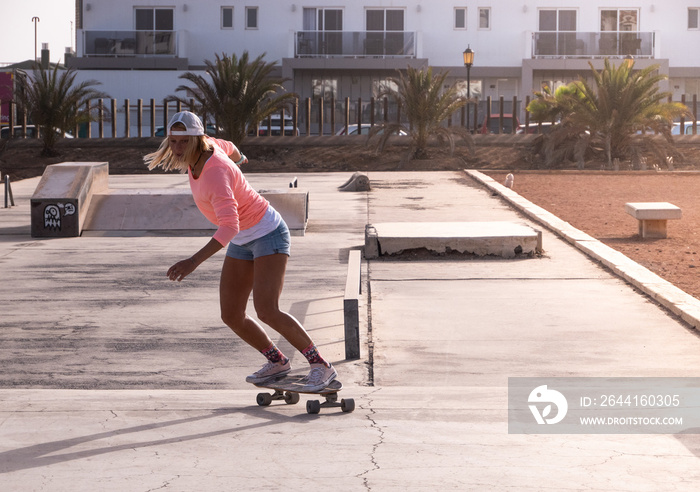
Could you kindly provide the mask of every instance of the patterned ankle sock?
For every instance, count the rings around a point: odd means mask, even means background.
[[[276,363],[286,363],[287,359],[284,355],[277,347],[273,342],[269,347],[261,352],[268,360],[269,362]]]
[[[316,346],[312,343],[311,345],[302,351],[302,353],[310,364],[323,364],[327,367],[330,367],[330,364],[321,357]]]

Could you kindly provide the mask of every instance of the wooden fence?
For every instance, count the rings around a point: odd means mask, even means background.
[[[262,122],[250,135],[260,137],[284,135],[288,136],[333,135],[343,130],[346,135],[356,128],[355,132],[360,134],[362,127],[370,127],[386,122],[401,121],[408,124],[400,106],[387,98],[364,101],[360,98],[352,101],[347,97],[340,101],[334,98],[313,100],[307,97],[300,106],[298,99],[288,108]],[[87,109],[95,115],[95,122],[74,129],[72,136],[79,138],[133,138],[165,136],[164,129],[173,113],[186,109],[196,111],[194,100],[185,105],[180,101],[165,100],[159,105],[154,98],[145,102],[141,98],[134,103],[127,99],[120,104],[116,99],[100,99],[89,103]],[[530,101],[529,95],[523,102],[516,97],[506,100],[503,96],[494,101],[490,97],[478,102],[471,102],[444,122],[446,126],[460,125],[475,133],[507,134],[516,132],[529,133],[540,133],[543,126],[532,121],[526,108]],[[3,126],[1,138],[38,138],[38,133],[23,114],[18,115],[14,103],[9,103],[9,115],[4,115],[8,125]],[[697,95],[688,103],[683,95],[681,102],[686,105],[694,116],[687,133],[697,135]],[[217,127],[216,122],[203,115],[205,127],[215,134]],[[681,128],[686,128],[685,119],[681,119]],[[282,132],[281,127],[292,128]],[[522,121],[518,118],[521,113],[524,117]]]

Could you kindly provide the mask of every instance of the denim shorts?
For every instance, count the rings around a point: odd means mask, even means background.
[[[229,243],[226,255],[233,258],[251,261],[259,257],[275,254],[285,254],[289,256],[291,243],[289,229],[283,220],[278,227],[273,231],[264,236],[243,245],[237,245]]]

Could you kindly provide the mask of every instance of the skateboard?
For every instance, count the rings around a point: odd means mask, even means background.
[[[303,380],[305,376],[299,375],[288,375],[280,378],[273,378],[260,383],[255,383],[256,387],[274,390],[274,393],[259,393],[256,400],[259,406],[269,406],[273,401],[280,400],[284,400],[286,404],[297,404],[300,400],[300,394],[313,394],[325,397],[325,401],[322,403],[317,400],[311,400],[307,401],[306,408],[308,414],[318,414],[322,408],[340,407],[343,413],[349,413],[354,410],[355,404],[353,399],[342,399],[338,403],[338,393],[343,387],[341,382],[337,380],[333,380],[327,387],[317,391],[302,391],[304,384]]]

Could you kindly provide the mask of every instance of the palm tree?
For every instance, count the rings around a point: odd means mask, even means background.
[[[90,100],[109,97],[108,95],[93,88],[101,83],[92,79],[75,84],[75,79],[77,72],[73,69],[62,71],[57,65],[52,70],[41,67],[36,67],[31,78],[25,71],[17,71],[17,83],[15,93],[15,100],[20,110],[26,112],[29,119],[38,129],[43,143],[42,156],[54,156],[59,155],[55,148],[58,139],[81,124],[90,122],[95,119],[96,115],[90,112],[87,104]]]
[[[472,152],[474,147],[473,140],[469,131],[465,128],[458,126],[444,126],[444,122],[453,114],[467,104],[467,99],[459,94],[455,85],[442,89],[448,72],[442,72],[434,76],[432,67],[419,70],[409,66],[405,74],[400,72],[398,79],[394,79],[392,84],[387,84],[378,97],[393,96],[404,110],[409,125],[399,122],[375,125],[370,132],[370,138],[379,135],[378,148],[383,149],[391,136],[403,131],[411,136],[410,155],[417,160],[429,158],[427,150],[429,137],[435,136],[440,143],[449,142],[451,154],[455,147],[455,136],[460,136]]]
[[[603,71],[598,72],[591,65],[594,86],[582,79],[562,87],[553,93],[547,88],[530,103],[528,109],[536,121],[560,121],[556,128],[543,137],[546,166],[551,166],[567,157],[578,161],[579,167],[583,168],[584,156],[600,155],[610,170],[615,159],[630,160],[637,166],[643,154],[652,153],[663,163],[668,162],[667,158],[676,154],[670,129],[674,119],[689,114],[687,108],[680,103],[666,102],[671,93],[659,91],[658,83],[667,77],[657,73],[658,66],[652,66],[639,70],[633,70],[634,62],[625,62],[616,67],[606,58]]]
[[[180,85],[175,91],[187,91],[194,99],[202,112],[213,116],[218,125],[222,127],[224,136],[239,144],[244,138],[249,128],[257,128],[258,124],[269,116],[287,105],[297,95],[290,93],[282,93],[285,79],[270,76],[275,64],[263,62],[264,53],[251,61],[247,50],[239,58],[235,55],[230,56],[217,54],[215,63],[206,59],[206,72],[211,79],[211,83],[202,76],[189,71],[179,77],[194,84],[194,87]],[[186,103],[185,98],[175,98]]]

